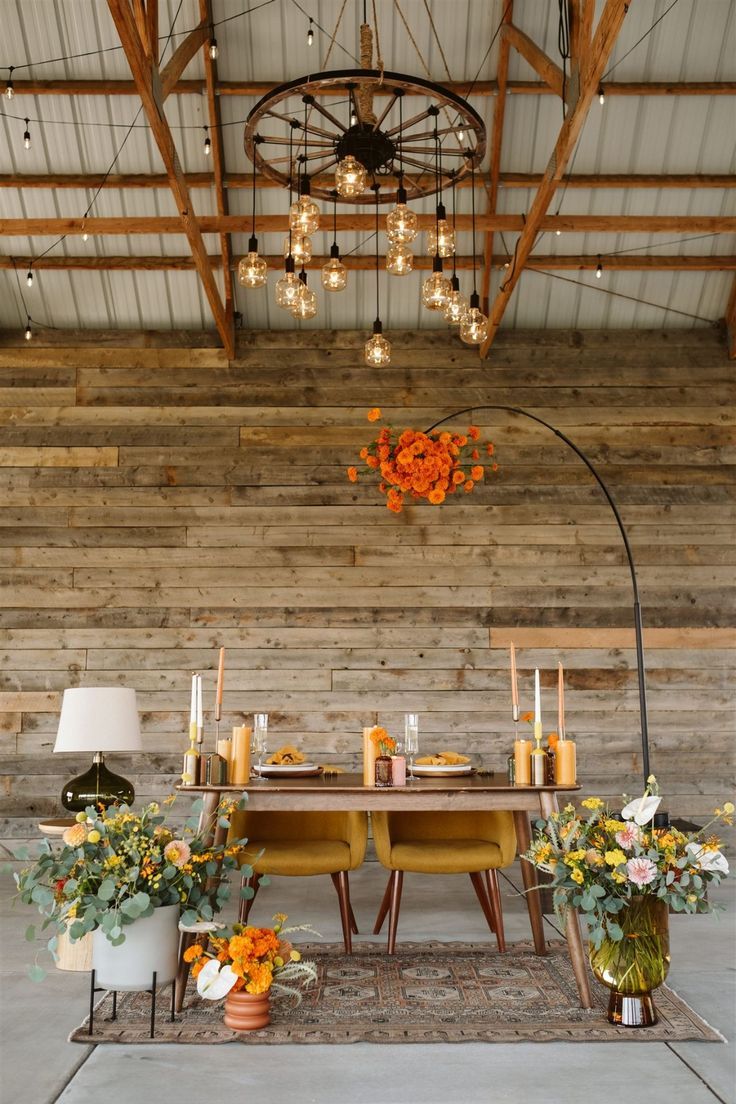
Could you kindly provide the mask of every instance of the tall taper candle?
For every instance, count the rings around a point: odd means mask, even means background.
[[[221,646],[219,654],[219,660],[217,682],[215,710],[215,719],[218,723],[221,718],[221,712],[223,695],[224,681],[224,668],[225,648]]]
[[[514,720],[518,720],[519,702],[518,694],[517,673],[515,647],[513,641],[510,645],[511,678],[512,700],[512,714]]]
[[[535,702],[534,725],[534,734],[535,740],[541,740],[542,735],[541,706],[540,678],[539,669],[535,669]]]
[[[198,740],[201,740],[201,733],[203,733],[203,711],[202,688],[202,678],[201,674],[196,674],[196,720]]]
[[[565,731],[565,715],[564,692],[564,679],[563,666],[560,660],[558,663],[558,735],[560,739],[564,739]]]
[[[197,705],[197,678],[196,674],[192,674],[191,695],[189,730],[190,739],[196,739],[197,733],[197,715],[196,711]]]

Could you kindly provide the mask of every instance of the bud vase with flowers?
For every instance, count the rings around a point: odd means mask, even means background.
[[[371,732],[370,738],[378,752],[375,762],[375,787],[390,787],[392,783],[392,762],[390,757],[396,750],[396,740],[389,735],[385,729],[376,725]]]

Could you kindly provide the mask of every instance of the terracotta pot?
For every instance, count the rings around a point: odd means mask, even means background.
[[[251,994],[243,991],[229,993],[225,999],[224,1024],[235,1031],[246,1031],[260,1029],[270,1024],[270,992],[259,994]]]

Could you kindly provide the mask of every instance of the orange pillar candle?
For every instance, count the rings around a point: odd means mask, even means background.
[[[375,726],[363,727],[363,785],[368,786],[375,787],[375,762],[377,755],[377,748],[370,738]]]
[[[557,742],[555,765],[555,782],[560,785],[576,785],[576,746],[574,741],[569,739],[561,739]]]
[[[524,785],[531,785],[531,763],[532,741],[527,739],[518,739],[514,743],[515,784]]]
[[[244,784],[248,782],[250,777],[250,745],[252,730],[251,726],[233,726],[232,749],[229,776],[231,782],[237,784]]]

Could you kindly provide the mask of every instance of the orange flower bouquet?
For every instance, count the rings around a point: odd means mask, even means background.
[[[385,728],[376,725],[370,732],[370,739],[381,756],[391,756],[396,750],[397,744],[395,739],[389,735]]]
[[[196,942],[184,952],[184,960],[191,964],[191,974],[197,981],[198,993],[204,998],[216,1000],[226,996],[230,991],[262,994],[274,989],[301,999],[299,992],[293,985],[294,981],[309,984],[316,980],[316,968],[313,962],[303,960],[301,955],[284,936],[295,931],[308,931],[318,935],[307,925],[285,928],[286,914],[275,914],[273,928],[261,928],[237,924],[220,935],[210,937],[208,945]]]
[[[387,508],[396,513],[401,512],[406,495],[414,499],[425,499],[435,505],[442,503],[448,495],[462,489],[466,493],[470,493],[478,482],[484,479],[488,465],[494,473],[499,468],[496,462],[485,465],[480,463],[482,450],[487,458],[493,457],[494,448],[491,443],[480,444],[478,427],[470,426],[466,435],[437,430],[430,433],[408,429],[396,435],[391,427],[382,427],[374,440],[360,451],[360,457],[370,472],[380,473],[379,489],[387,496]],[[350,482],[357,482],[359,477],[357,467],[348,467],[347,472]],[[367,415],[369,421],[376,421],[381,415],[380,408],[373,408]]]

